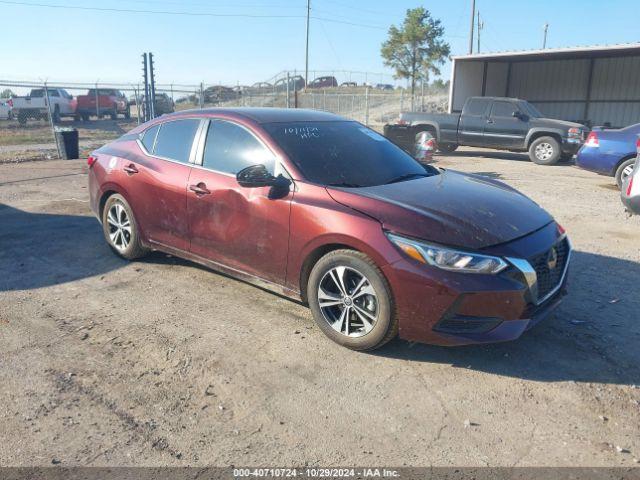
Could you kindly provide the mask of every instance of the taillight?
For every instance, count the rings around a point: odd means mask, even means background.
[[[97,162],[98,158],[93,156],[89,156],[87,159],[87,164],[89,167],[90,168]]]
[[[556,224],[558,232],[560,235],[564,235],[566,232],[565,228],[558,223],[556,221]]]
[[[640,137],[639,137],[636,142],[636,146],[637,152],[640,156]]]
[[[626,196],[628,197],[632,196],[631,195],[632,188],[634,177],[631,177],[629,180],[629,181],[626,192]]]
[[[586,140],[585,145],[591,147],[599,147],[599,140],[597,135],[596,132],[592,131],[593,132],[590,132]]]
[[[398,117],[397,121],[396,122],[397,125],[407,125],[410,123],[401,117]]]

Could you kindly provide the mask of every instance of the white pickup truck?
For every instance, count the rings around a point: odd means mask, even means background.
[[[50,111],[54,122],[59,122],[62,117],[76,117],[77,100],[64,89],[54,88],[48,88],[46,92],[44,88],[31,89],[30,94],[24,97],[16,97],[12,99],[13,105],[13,116],[16,117],[21,125],[26,125],[28,118],[39,120],[39,119],[46,120],[49,114],[49,107],[47,103],[47,92],[50,103]]]

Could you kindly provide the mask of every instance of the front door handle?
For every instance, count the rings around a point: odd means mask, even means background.
[[[202,182],[198,183],[198,184],[189,186],[189,190],[190,190],[199,196],[206,195],[210,194],[212,192],[206,188],[206,184]]]
[[[489,124],[493,124],[495,123],[494,120],[490,119],[487,119],[486,123]]]
[[[139,173],[139,171],[134,164],[130,164],[124,167],[123,166],[123,170],[130,175],[134,174]]]

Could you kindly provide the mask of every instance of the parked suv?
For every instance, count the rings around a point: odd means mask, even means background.
[[[338,82],[334,76],[322,76],[324,77],[319,77],[315,79],[306,86],[309,88],[323,88],[338,87]]]
[[[514,151],[528,151],[531,161],[543,165],[551,165],[563,160],[569,160],[579,149],[585,138],[587,128],[581,124],[560,120],[547,118],[527,101],[513,98],[493,97],[470,97],[465,102],[461,114],[401,113],[396,125],[385,125],[384,131],[386,136],[411,152],[418,134],[426,129],[436,138],[439,150],[445,152],[452,152],[460,145],[493,148]]]
[[[168,94],[164,93],[156,93],[155,98],[155,106],[154,111],[156,116],[175,112],[175,104],[172,98]],[[146,107],[145,96],[143,95],[140,102],[141,102],[143,114],[145,113]]]
[[[448,345],[501,341],[517,338],[559,304],[563,293],[571,249],[565,232],[546,211],[516,190],[493,179],[424,166],[376,132],[360,124],[329,113],[298,109],[197,109],[166,115],[141,125],[119,139],[95,151],[88,159],[90,206],[102,224],[104,238],[116,254],[132,260],[154,249],[189,259],[308,304],[320,329],[335,342],[356,350],[374,349],[398,335],[408,340]]]

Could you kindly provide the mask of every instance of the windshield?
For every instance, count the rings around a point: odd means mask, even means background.
[[[294,122],[265,124],[264,127],[309,181],[318,184],[351,187],[364,187],[385,184],[395,181],[408,180],[421,176],[438,174],[438,170],[432,167],[421,165],[408,154],[379,134],[354,121],[332,121],[330,122]]]
[[[528,102],[524,101],[518,103],[522,111],[531,117],[538,118],[544,118],[544,115],[534,106]]]

